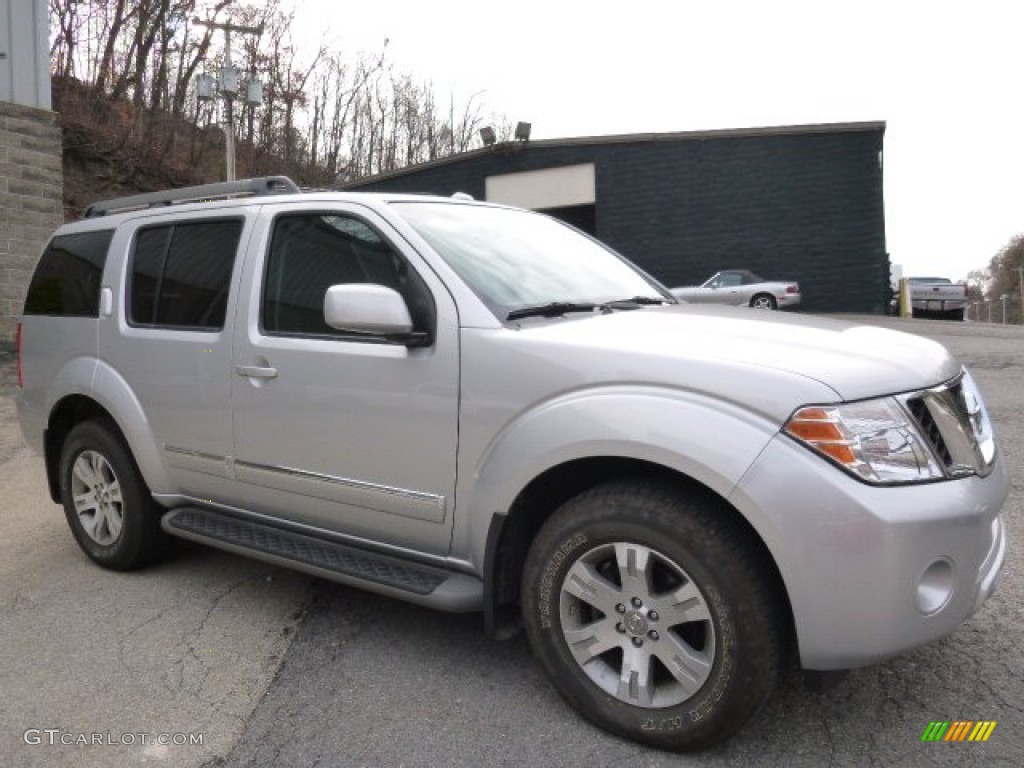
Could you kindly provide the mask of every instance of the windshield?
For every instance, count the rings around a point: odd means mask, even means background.
[[[602,304],[626,299],[649,298],[661,301],[674,301],[657,283],[614,252],[555,219],[528,211],[476,205],[402,201],[394,204],[396,210],[440,255],[496,316],[504,320],[515,310],[552,304]]]

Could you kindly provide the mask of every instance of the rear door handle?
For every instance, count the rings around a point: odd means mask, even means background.
[[[276,378],[278,374],[277,369],[272,367],[249,366],[235,365],[235,371],[238,375],[253,378],[269,379]]]

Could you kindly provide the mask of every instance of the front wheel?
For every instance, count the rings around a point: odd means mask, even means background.
[[[535,654],[561,695],[592,723],[623,737],[663,749],[680,751],[705,747],[730,736],[750,718],[779,682],[784,648],[784,624],[774,575],[752,535],[713,499],[673,486],[637,482],[602,485],[568,502],[545,523],[532,544],[524,570],[522,587],[524,622]]]
[[[750,307],[757,309],[776,310],[778,305],[774,296],[766,293],[763,293],[753,296],[750,302]]]

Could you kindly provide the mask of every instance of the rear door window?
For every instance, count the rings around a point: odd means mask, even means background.
[[[29,285],[24,308],[24,315],[39,315],[81,317],[98,317],[102,273],[114,230],[55,236],[45,250]]]
[[[215,221],[189,222],[141,229],[136,235],[131,264],[129,322],[137,326],[219,331],[224,327],[230,283],[242,228],[241,220],[219,220]]]

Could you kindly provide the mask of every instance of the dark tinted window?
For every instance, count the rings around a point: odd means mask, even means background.
[[[133,323],[150,324],[155,323],[157,294],[172,230],[170,226],[139,231],[137,234],[132,264],[131,285],[130,318]]]
[[[221,330],[224,325],[230,281],[242,225],[239,220],[179,224],[140,230],[137,235],[132,261],[129,314],[131,323],[140,325],[211,330]]]
[[[276,223],[267,265],[261,320],[265,332],[286,334],[352,336],[327,325],[322,317],[326,290],[332,285],[351,283],[373,283],[393,288],[405,297],[416,330],[426,330],[432,327],[434,310],[428,289],[417,274],[380,234],[360,220],[346,216],[327,214],[281,216]]]
[[[26,315],[42,315],[98,317],[101,277],[113,231],[102,231],[54,237],[44,252],[29,285],[24,310]]]

